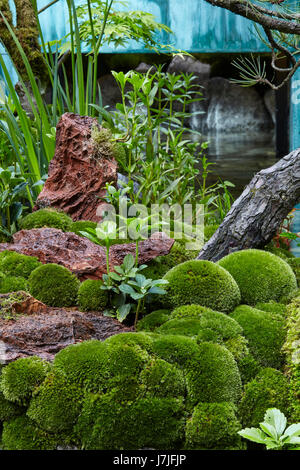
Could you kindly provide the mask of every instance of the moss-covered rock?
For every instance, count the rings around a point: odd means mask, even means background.
[[[77,432],[81,439],[84,449],[91,450],[140,449],[146,447],[158,449],[168,449],[177,448],[176,444],[182,439],[184,431],[184,409],[182,400],[171,398],[146,397],[130,402],[122,403],[114,401],[109,393],[105,395],[89,395],[86,399],[76,427]]]
[[[281,315],[283,317],[287,316],[286,315],[286,311],[287,309],[285,304],[279,303],[272,301],[271,302],[263,303],[264,302],[259,303],[254,307],[259,310],[273,313]]]
[[[261,366],[255,358],[249,353],[237,361],[238,367],[240,372],[241,378],[243,385],[249,382],[254,379],[257,374],[259,373],[262,368]]]
[[[106,290],[101,289],[104,283],[100,280],[94,280],[88,279],[81,283],[78,292],[78,305],[80,310],[84,312],[91,311],[98,311],[102,312],[105,308],[108,302],[108,295]]]
[[[22,277],[8,276],[0,279],[0,293],[4,294],[5,293],[15,292],[22,291],[28,291],[29,287],[27,279],[26,279]]]
[[[238,402],[241,396],[242,388],[239,370],[236,362],[233,356],[224,346],[209,342],[199,344],[199,350],[198,357],[194,358],[186,368],[186,376],[188,395],[188,400],[193,406],[199,402],[216,402],[229,401],[234,403]]]
[[[166,309],[161,309],[152,312],[137,322],[137,328],[136,326],[137,331],[144,331],[151,332],[153,331],[164,323],[169,320],[170,316],[170,311]]]
[[[112,154],[115,159],[118,163],[121,169],[126,169],[127,165],[127,158],[126,147],[121,143],[116,142],[112,144]]]
[[[76,221],[72,223],[68,231],[73,232],[77,235],[80,236],[84,236],[79,232],[83,232],[87,230],[85,229],[96,229],[97,225],[97,223],[92,221],[80,220],[81,221]]]
[[[169,282],[165,287],[167,293],[162,300],[166,306],[174,308],[182,305],[191,304],[198,304],[222,312],[231,312],[240,302],[240,294],[238,286],[232,276],[224,269],[210,261],[192,260],[183,263],[171,269],[163,278]]]
[[[243,396],[239,408],[239,413],[244,427],[258,427],[259,423],[263,421],[265,413],[268,408],[277,408],[288,417],[289,415],[289,387],[287,379],[281,372],[271,368],[266,368],[261,370],[257,376],[253,380],[246,384]]]
[[[81,409],[83,396],[83,390],[77,385],[68,381],[65,375],[57,370],[49,373],[45,380],[36,391],[30,402],[27,412],[27,416],[38,425],[39,428],[45,431],[55,433],[66,432],[70,432],[75,424]]]
[[[73,221],[68,215],[63,212],[58,211],[48,208],[50,209],[41,209],[37,211],[31,213],[27,215],[21,220],[19,224],[21,229],[26,230],[30,230],[36,228],[50,227],[54,228],[59,229],[65,232],[69,231],[72,225]]]
[[[120,346],[124,345],[136,347],[137,346],[145,350],[150,353],[152,353],[152,345],[153,341],[150,335],[145,332],[141,331],[139,332],[135,332],[121,333],[110,337],[106,339],[105,344],[112,346]]]
[[[20,358],[4,367],[2,373],[0,380],[0,389],[6,399],[21,405],[25,405],[30,399],[34,391],[44,380],[51,367],[49,363],[36,356],[25,358]]]
[[[70,272],[67,268],[56,264],[46,264],[35,269],[31,274],[29,278],[29,291],[32,296],[49,306],[56,307],[68,307],[76,305],[77,301],[78,290],[80,285],[80,283],[76,276]]]
[[[14,403],[6,399],[1,391],[0,392],[0,423],[2,422],[9,421],[22,414],[24,414],[25,410],[25,408]]]
[[[27,279],[33,270],[42,265],[37,258],[20,254],[16,252],[12,251],[3,251],[0,256],[0,271],[4,273],[6,276],[21,277]]]
[[[22,415],[8,422],[5,422],[3,426],[2,441],[3,449],[12,451],[21,450],[55,450],[58,444],[56,437],[47,433],[36,426],[36,424],[29,419],[26,415]]]
[[[168,397],[184,397],[186,394],[186,385],[183,373],[180,369],[169,363],[161,359],[155,359],[149,362],[149,363],[141,373],[140,378],[141,382],[146,388],[148,396],[151,396],[163,398]]]
[[[260,250],[250,249],[232,253],[226,256],[219,261],[219,265],[228,270],[239,286],[241,293],[241,302],[250,305],[255,305],[260,302],[268,302],[272,300],[278,301],[283,296],[287,295],[297,289],[297,283],[296,278],[290,266],[284,260],[273,254]]]
[[[241,429],[241,425],[236,416],[236,408],[231,402],[223,402],[221,403],[199,403],[195,408],[191,417],[187,422],[186,427],[186,441],[185,448],[194,450],[198,449],[213,450],[239,450],[242,448],[240,436],[236,433]]]
[[[285,332],[284,328],[285,324],[284,320],[281,315],[274,313],[262,311],[246,305],[241,305],[235,309],[233,313],[229,316],[233,318],[242,326],[244,335],[248,341],[248,346],[251,353],[256,360],[264,367],[270,367],[279,368],[282,366],[284,358],[281,350],[285,339]]]
[[[191,338],[178,335],[179,336],[167,335],[160,335],[153,339],[153,350],[154,354],[168,362],[176,364],[180,367],[187,367],[194,361],[192,360],[197,360],[199,353],[199,348],[196,342]]]

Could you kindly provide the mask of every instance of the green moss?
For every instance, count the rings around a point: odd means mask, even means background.
[[[3,449],[12,451],[21,450],[55,450],[58,444],[57,439],[37,427],[27,416],[23,415],[3,424],[2,442]]]
[[[21,277],[10,276],[3,278],[0,281],[0,293],[7,293],[21,291],[28,291],[28,282],[25,278]]]
[[[29,407],[27,412],[27,416],[36,423],[38,427],[48,432],[58,433],[63,432],[70,432],[75,424],[81,409],[83,395],[83,391],[76,384],[69,382],[64,374],[57,370],[50,372],[45,380],[37,390],[30,402]]]
[[[122,169],[126,169],[127,165],[127,155],[125,146],[121,143],[116,142],[112,144],[112,154],[115,159],[118,163],[121,168]]]
[[[224,342],[224,346],[231,352],[238,364],[244,358],[249,354],[248,343],[248,342],[244,336],[240,335],[239,335],[232,338],[228,339]]]
[[[184,425],[182,400],[171,398],[165,398],[147,397],[123,404],[115,401],[108,395],[92,395],[86,398],[83,409],[80,415],[76,428],[78,435],[82,441],[83,448],[87,450],[106,450],[118,450],[141,449],[147,447],[158,449],[168,449],[177,448],[176,444],[183,438]]]
[[[153,339],[153,350],[154,354],[168,362],[175,364],[181,367],[188,367],[189,364],[193,362],[193,360],[198,358],[199,352],[199,348],[196,342],[192,339],[188,337],[180,336],[174,336],[172,335],[168,336],[160,335]]]
[[[30,230],[36,228],[50,227],[54,228],[59,229],[65,232],[69,231],[73,222],[71,218],[67,214],[51,209],[41,209],[29,214],[22,219],[19,224],[21,229],[26,230]]]
[[[290,258],[288,259],[287,260],[288,264],[289,264],[293,271],[296,277],[298,285],[300,285],[300,258]]]
[[[273,254],[261,250],[252,249],[235,252],[230,254],[219,261],[219,265],[228,270],[239,286],[241,293],[241,302],[250,305],[255,305],[260,302],[268,302],[272,300],[278,301],[283,296],[287,295],[292,292],[297,288],[297,283],[296,278],[290,266],[284,260]]]
[[[134,376],[138,375],[149,361],[150,357],[146,351],[137,345],[119,344],[107,343],[107,361],[105,365],[106,372],[110,378],[119,375],[130,376]]]
[[[22,414],[24,414],[24,408],[6,399],[1,391],[0,392],[0,423],[2,422],[9,421],[14,418]]]
[[[0,271],[4,273],[7,276],[22,277],[27,279],[33,270],[42,265],[37,258],[20,254],[16,252],[12,251],[5,251],[1,253],[0,260]]]
[[[295,258],[293,254],[287,249],[273,246],[275,245],[270,244],[269,245],[265,247],[265,250],[272,253],[288,262],[288,260],[293,259]]]
[[[236,433],[241,429],[241,425],[235,414],[236,410],[234,404],[223,402],[221,403],[199,403],[194,410],[191,418],[187,421],[186,430],[186,448],[194,450],[199,449],[224,450],[239,450],[242,448],[240,436]]]
[[[265,413],[268,408],[279,408],[288,418],[289,414],[289,386],[286,377],[280,372],[271,368],[265,368],[259,373],[254,380],[246,384],[243,396],[239,408],[239,412],[241,417],[242,423],[244,427],[258,427],[259,423],[263,421]]]
[[[80,283],[76,276],[70,272],[67,268],[56,264],[46,264],[35,269],[31,274],[29,278],[29,291],[32,296],[49,306],[58,307],[68,307],[76,305],[77,301],[77,296]]]
[[[44,380],[47,374],[50,370],[50,364],[47,362],[36,356],[25,358],[20,358],[3,368],[0,383],[0,388],[6,399],[21,405],[26,404],[30,399],[34,391]]]
[[[142,332],[134,332],[122,333],[112,336],[105,340],[105,345],[116,346],[120,346],[125,345],[134,347],[137,346],[145,350],[150,353],[152,352],[152,345],[153,341],[149,334],[145,333],[141,331]]]
[[[204,241],[206,242],[211,238],[218,228],[220,226],[217,224],[213,224],[211,225],[205,225],[204,230]]]
[[[193,359],[186,369],[186,376],[188,395],[188,401],[193,405],[199,402],[217,402],[228,401],[237,403],[241,396],[241,379],[237,364],[232,354],[223,346],[213,343],[207,342],[199,344],[199,350],[198,357]]]
[[[269,367],[280,368],[283,363],[283,355],[281,349],[285,339],[284,321],[281,315],[269,312],[261,311],[246,305],[238,306],[231,315],[243,328],[244,335],[248,341],[249,350],[255,359],[264,367]]]
[[[237,362],[241,377],[242,383],[245,384],[249,382],[254,379],[256,375],[260,372],[261,368],[261,367],[257,361],[255,360],[251,354],[248,354],[238,360]]]
[[[254,307],[259,310],[277,314],[282,315],[280,316],[285,317],[287,308],[285,304],[278,303],[273,301],[266,303],[259,303]]]
[[[141,373],[140,378],[141,382],[146,387],[148,395],[162,398],[169,397],[183,397],[186,393],[186,386],[184,376],[182,371],[173,365],[161,359],[153,359]]]
[[[157,310],[145,316],[145,317],[138,321],[137,326],[137,331],[145,331],[149,332],[153,331],[164,323],[169,320],[170,316],[170,314],[169,316],[170,311],[166,309],[160,309],[162,310]]]
[[[81,220],[72,223],[68,231],[73,232],[79,236],[82,236],[80,232],[82,231],[86,231],[86,229],[93,228],[91,229],[96,229],[97,225],[97,223],[92,221]]]
[[[167,292],[162,301],[169,307],[176,307],[188,304],[196,304],[211,308],[211,309],[223,312],[230,312],[234,307],[240,303],[240,294],[238,286],[232,277],[227,271],[216,264],[209,261],[195,260],[188,261],[172,268],[163,278],[169,282],[165,287]]]
[[[108,303],[108,296],[107,291],[100,288],[103,286],[102,280],[94,280],[88,279],[81,283],[78,292],[78,306],[81,311],[103,311]]]

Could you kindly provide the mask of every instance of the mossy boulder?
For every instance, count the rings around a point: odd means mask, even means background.
[[[239,305],[230,316],[236,320],[240,324],[243,329],[243,333],[247,340],[249,349],[253,357],[258,361],[261,366],[279,368],[283,365],[284,358],[281,350],[285,339],[285,324],[284,320],[280,314],[263,311],[256,309],[247,305]]]
[[[186,429],[186,441],[185,448],[195,450],[239,450],[242,448],[240,436],[236,433],[241,429],[241,425],[236,416],[236,408],[231,402],[222,402],[220,403],[199,403],[195,408],[191,417],[187,422]]]
[[[37,258],[20,254],[16,252],[12,251],[5,251],[0,254],[0,271],[4,273],[6,276],[21,277],[27,279],[30,275],[32,271],[41,265]]]
[[[80,233],[85,231],[88,229],[96,229],[97,225],[97,223],[92,221],[80,220],[81,221],[76,221],[71,224],[69,231],[72,232],[73,232],[79,236],[84,236]]]
[[[78,292],[78,305],[80,310],[84,312],[91,311],[103,311],[108,303],[108,296],[107,291],[102,289],[103,283],[101,280],[94,280],[88,279],[81,283]]]
[[[286,315],[287,308],[285,304],[279,303],[272,301],[268,302],[265,302],[267,303],[262,302],[255,305],[255,308],[259,310],[277,314],[282,315],[280,316],[285,317]]]
[[[169,320],[170,316],[170,311],[166,309],[161,309],[152,312],[137,322],[137,331],[144,331],[151,332],[153,331],[164,323]]]
[[[68,215],[63,212],[58,211],[51,209],[41,209],[27,215],[20,221],[19,225],[22,230],[30,230],[36,228],[50,227],[54,228],[59,229],[65,232],[69,231],[72,225],[73,221]]]
[[[57,439],[55,435],[51,435],[37,427],[36,424],[25,415],[23,415],[4,423],[2,437],[2,445],[4,450],[16,451],[33,450],[55,450],[58,444]]]
[[[24,291],[28,291],[29,287],[28,280],[22,277],[8,276],[0,279],[0,293],[3,294],[13,292]]]
[[[265,251],[254,249],[250,249],[232,253],[221,259],[218,264],[227,270],[233,277],[239,286],[241,294],[241,302],[253,306],[260,302],[279,301],[282,296],[285,296],[297,289],[297,283],[295,275],[287,262],[275,255]]]
[[[286,377],[281,372],[271,368],[266,368],[261,370],[255,378],[245,385],[244,393],[239,408],[239,413],[244,427],[258,427],[259,423],[263,421],[265,413],[268,408],[277,408],[288,417],[289,415],[289,385]]]
[[[161,398],[170,397],[184,397],[186,394],[186,385],[183,372],[177,367],[161,359],[152,359],[141,373],[140,380],[147,390],[147,395]]]
[[[24,414],[24,413],[26,409],[23,407],[6,399],[1,391],[0,392],[0,424],[4,422],[9,421],[20,415]]]
[[[216,264],[209,261],[197,260],[191,260],[183,263],[171,269],[163,278],[169,282],[165,287],[167,294],[163,297],[162,302],[168,307],[174,308],[182,305],[191,304],[196,304],[204,306],[220,312],[231,312],[240,302],[240,292],[238,286],[232,276],[224,269]]]
[[[70,307],[76,305],[78,292],[80,283],[76,276],[70,272],[67,268],[56,264],[46,264],[35,269],[31,274],[28,281],[29,283],[29,291],[32,296],[49,306],[56,307]]]

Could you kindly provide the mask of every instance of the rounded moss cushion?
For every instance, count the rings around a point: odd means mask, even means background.
[[[22,277],[9,276],[0,279],[0,293],[8,293],[20,291],[28,291],[28,280]]]
[[[163,296],[162,301],[168,307],[174,308],[182,305],[191,304],[196,304],[211,308],[211,309],[223,312],[231,312],[240,302],[240,292],[238,286],[232,276],[224,269],[212,262],[200,260],[192,260],[183,263],[171,269],[163,278],[169,282],[165,287],[167,294]]]
[[[49,306],[56,307],[70,307],[76,305],[77,301],[77,296],[80,283],[76,276],[70,272],[67,268],[56,264],[47,264],[39,267],[32,272],[29,278],[29,291],[32,296]]]
[[[85,229],[91,229],[89,228],[96,229],[97,225],[97,223],[92,221],[81,220],[79,221],[73,222],[69,230],[70,232],[74,232],[76,234],[80,236],[84,236],[79,232],[83,232],[87,230]]]
[[[3,450],[17,451],[32,450],[55,450],[58,445],[62,443],[57,440],[56,435],[51,435],[40,429],[36,425],[33,421],[29,419],[26,415],[22,415],[8,422],[5,422],[3,426],[2,441]]]
[[[237,283],[241,291],[242,303],[250,305],[254,305],[260,302],[268,302],[272,300],[278,301],[281,297],[289,294],[297,288],[297,283],[296,278],[290,266],[284,260],[273,254],[261,250],[251,249],[232,253],[223,258],[219,261],[219,265],[228,270]]]
[[[138,321],[137,326],[137,331],[146,331],[150,332],[155,330],[158,327],[170,319],[170,311],[166,309],[160,309],[162,310],[158,310],[154,311],[147,315],[145,317]]]
[[[27,279],[33,270],[42,265],[37,258],[20,254],[16,252],[12,251],[3,251],[0,256],[0,271],[4,273],[7,276],[22,277]]]
[[[69,216],[63,212],[58,211],[51,209],[41,209],[25,216],[20,222],[20,228],[24,230],[30,230],[36,228],[50,227],[60,229],[65,232],[69,231],[70,228],[73,222]]]
[[[108,295],[106,290],[101,289],[103,282],[100,280],[94,280],[88,279],[81,283],[78,292],[78,303],[80,310],[84,312],[91,311],[103,311],[107,304],[108,300]]]
[[[223,402],[221,403],[199,403],[194,410],[191,419],[187,420],[186,433],[186,448],[194,450],[200,449],[223,450],[238,450],[242,448],[241,443],[241,439],[237,433],[241,429],[241,425],[236,416],[236,408],[231,402]]]

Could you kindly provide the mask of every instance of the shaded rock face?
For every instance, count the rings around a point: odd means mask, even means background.
[[[203,89],[203,101],[192,103],[190,112],[194,113],[200,111],[204,114],[195,115],[191,117],[191,127],[203,133],[215,132],[218,133],[233,132],[237,133],[242,132],[251,132],[266,131],[273,128],[273,123],[272,118],[264,104],[264,100],[254,88],[245,88],[232,83],[226,78],[216,77],[202,83]]]
[[[193,58],[194,57],[183,56],[185,57],[175,56],[170,63],[167,70],[168,73],[180,74],[181,73],[189,74],[193,73],[197,77],[202,78],[200,79],[204,80],[208,79],[210,75],[211,66]]]
[[[49,165],[49,176],[42,191],[37,199],[36,208],[51,207],[62,210],[70,215],[74,221],[79,220],[88,220],[97,221],[101,220],[100,198],[105,196],[105,185],[108,181],[116,185],[117,177],[117,164],[115,160],[106,158],[99,155],[95,159],[95,147],[91,137],[92,126],[98,126],[97,120],[90,117],[84,117],[70,113],[65,113],[60,120],[57,127],[56,146],[55,154]]]
[[[47,360],[52,360],[57,352],[71,344],[92,339],[103,340],[115,334],[131,331],[131,329],[124,326],[116,320],[93,312],[83,313],[76,310],[54,309],[46,306],[46,311],[38,312],[31,315],[21,315],[12,320],[7,320],[0,318],[0,364],[6,364],[22,357],[26,357],[36,355]]]
[[[62,232],[61,230],[52,228],[40,228],[42,229],[22,230],[13,235],[13,244],[4,243],[0,244],[0,251],[9,250],[23,254],[37,257],[41,263],[56,263],[65,266],[78,276],[80,280],[102,278],[102,274],[106,273],[106,252],[104,247],[95,244],[87,239],[70,232]],[[164,255],[168,254],[175,240],[170,239],[162,234],[154,234],[153,236],[139,244],[139,263],[143,264],[158,256]],[[127,254],[135,255],[135,243],[114,245],[110,249],[110,266],[112,270],[114,265],[120,265]]]

